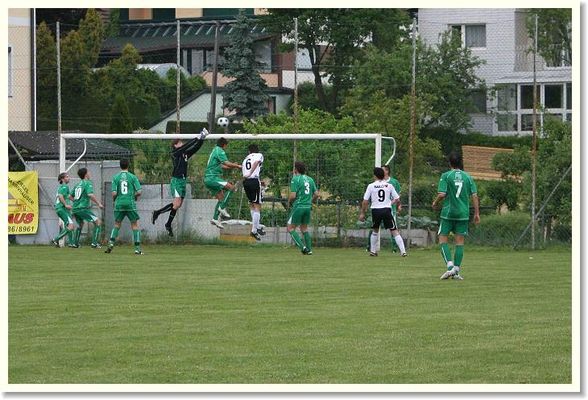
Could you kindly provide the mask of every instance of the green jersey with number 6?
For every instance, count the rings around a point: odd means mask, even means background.
[[[127,171],[121,171],[112,178],[112,192],[116,193],[116,197],[114,207],[115,211],[129,210],[136,211],[136,206],[135,197],[137,192],[141,190],[141,186],[137,177],[133,174]]]
[[[93,193],[93,185],[91,181],[86,179],[82,179],[77,185],[72,188],[71,194],[74,198],[72,207],[72,211],[87,209],[91,208],[91,201],[89,195]]]
[[[310,208],[312,203],[312,198],[317,189],[314,181],[311,177],[304,175],[295,175],[291,181],[290,190],[292,192],[296,192],[296,197],[293,204],[293,207],[302,208]]]
[[[471,195],[477,193],[477,188],[474,181],[468,173],[458,169],[453,169],[442,174],[438,186],[438,192],[446,194],[443,203],[443,207],[441,213],[441,218],[453,220],[469,220],[469,207]]]

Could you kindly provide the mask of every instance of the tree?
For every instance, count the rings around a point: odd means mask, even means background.
[[[37,29],[36,41],[37,49],[37,118],[39,130],[48,130],[57,128],[57,90],[56,46],[54,37],[46,23],[42,22]]]
[[[283,46],[285,51],[292,51],[294,40],[294,18],[298,18],[298,48],[307,50],[310,60],[317,97],[322,109],[335,114],[346,92],[352,85],[351,66],[362,58],[365,44],[373,39],[375,45],[390,49],[395,48],[402,38],[406,36],[406,32],[396,28],[410,23],[409,15],[403,10],[397,9],[338,9],[316,8],[314,9],[268,9],[268,15],[262,17],[262,23],[272,32],[288,38],[288,45]],[[322,81],[326,75],[332,87],[330,95],[326,94]]]
[[[126,100],[122,94],[117,94],[114,101],[111,112],[111,116],[109,130],[110,133],[128,133],[132,131],[131,115]]]
[[[96,65],[105,33],[102,21],[98,13],[93,9],[88,9],[84,18],[80,22],[78,31],[83,43],[83,51],[82,58],[84,63],[91,68]]]
[[[428,104],[421,109],[426,112],[418,115],[423,128],[435,126],[447,127],[458,131],[469,128],[470,117],[467,111],[472,104],[470,96],[473,89],[485,88],[484,82],[476,76],[475,70],[482,64],[481,60],[471,54],[470,50],[462,47],[459,39],[448,32],[442,36],[439,45],[427,46],[419,41],[417,45],[416,92],[422,104]],[[358,109],[356,115],[359,111],[372,107],[374,94],[381,92],[386,99],[398,99],[410,94],[412,77],[412,44],[405,42],[394,51],[389,52],[370,46],[366,52],[365,62],[356,65],[353,69],[355,86],[350,93],[350,97],[354,98],[353,102]]]
[[[225,60],[221,69],[224,75],[235,79],[225,86],[226,92],[224,96],[224,107],[236,112],[236,117],[252,119],[267,114],[268,110],[267,104],[268,96],[266,92],[268,86],[259,74],[261,65],[256,60],[253,40],[250,34],[251,30],[251,23],[242,10],[240,10],[230,38],[231,44],[225,51],[224,56]]]
[[[554,66],[571,65],[572,57],[572,8],[561,8],[557,9],[547,8],[541,8],[539,9],[530,9],[528,12],[526,23],[529,36],[534,39],[535,35],[535,16],[538,15],[538,30],[537,40],[538,52],[546,61],[549,65]]]

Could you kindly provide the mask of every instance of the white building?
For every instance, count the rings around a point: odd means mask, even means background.
[[[476,106],[481,112],[472,115],[472,130],[495,135],[532,134],[533,82],[533,55],[529,50],[534,45],[527,32],[526,22],[527,12],[523,9],[494,9],[432,8],[418,10],[418,28],[420,37],[430,46],[439,42],[441,33],[451,29],[461,35],[463,45],[471,49],[473,55],[486,61],[478,70],[478,76],[485,80],[487,87],[497,89],[495,96],[481,93]],[[537,54],[536,75],[540,103],[545,112],[571,122],[572,113],[572,67],[562,62],[551,67]],[[540,123],[543,119],[544,115],[540,115]]]

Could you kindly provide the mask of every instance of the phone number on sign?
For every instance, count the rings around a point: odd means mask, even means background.
[[[8,229],[8,234],[25,233],[35,233],[36,230],[34,226],[9,226]]]

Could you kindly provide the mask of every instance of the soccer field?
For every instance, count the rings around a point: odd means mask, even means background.
[[[419,383],[551,383],[570,384],[572,375],[571,332],[571,251],[567,249],[534,252],[467,248],[464,256],[463,281],[439,281],[444,269],[438,249],[412,251],[407,259],[383,250],[378,258],[368,257],[362,249],[316,248],[313,256],[303,256],[293,248],[270,246],[144,246],[144,256],[134,256],[130,246],[116,247],[111,255],[90,248],[68,249],[34,246],[13,246],[9,247],[9,384],[58,383],[192,383],[330,383],[414,384]]]

